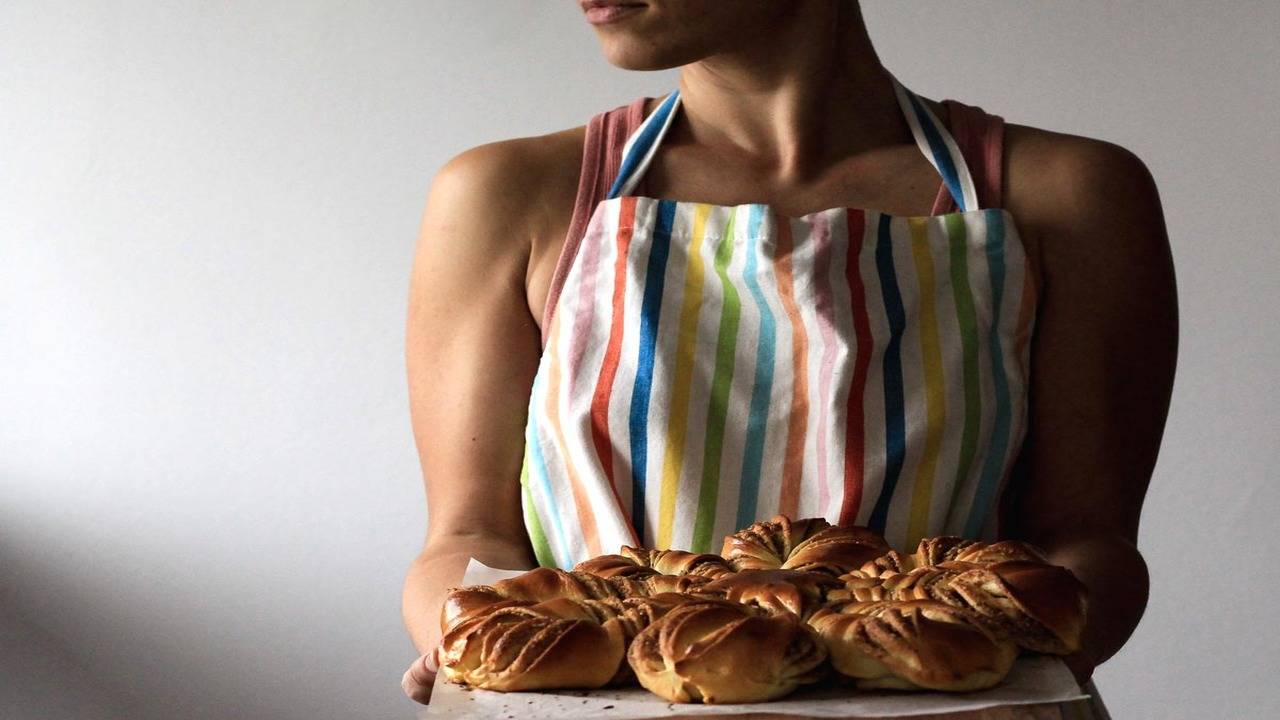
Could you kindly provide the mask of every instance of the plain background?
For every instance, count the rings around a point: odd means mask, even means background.
[[[632,73],[608,66],[573,0],[517,1],[70,2],[7,0],[0,16],[0,717],[409,718],[416,712],[397,684],[414,653],[400,624],[402,576],[425,530],[422,484],[410,433],[402,359],[404,306],[414,240],[429,180],[448,157],[479,143],[582,125],[593,113],[674,88],[674,72]],[[1280,262],[1275,209],[1280,181],[1280,4],[1269,2],[868,2],[864,12],[882,60],[908,87],[935,99],[955,97],[1020,123],[1106,139],[1130,148],[1147,162],[1161,189],[1178,272],[1182,323],[1181,353],[1171,416],[1144,515],[1141,542],[1153,576],[1150,609],[1126,649],[1097,672],[1096,682],[1116,718],[1278,717],[1274,521],[1277,505]]]

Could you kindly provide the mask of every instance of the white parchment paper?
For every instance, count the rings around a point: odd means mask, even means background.
[[[801,690],[783,699],[766,703],[706,705],[669,703],[642,688],[505,693],[469,689],[437,679],[430,704],[420,712],[419,718],[504,718],[564,720],[583,718],[606,718],[624,720],[680,715],[732,715],[764,712],[815,717],[895,717],[975,710],[1002,705],[1064,702],[1087,698],[1060,659],[1049,656],[1020,657],[1003,683],[989,690],[973,693],[859,691],[855,689],[827,687],[815,690]],[[488,584],[520,573],[490,568],[472,559],[463,578],[464,585]]]

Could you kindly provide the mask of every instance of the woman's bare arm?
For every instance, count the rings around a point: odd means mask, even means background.
[[[1034,233],[1043,271],[1043,288],[1031,350],[1030,426],[1006,508],[1007,535],[1024,538],[1047,549],[1053,562],[1069,567],[1090,589],[1091,598],[1083,651],[1067,660],[1080,679],[1088,678],[1094,667],[1114,654],[1131,635],[1145,609],[1149,585],[1146,565],[1136,546],[1140,512],[1159,449],[1170,400],[1176,360],[1178,319],[1173,265],[1157,188],[1147,168],[1128,151],[1107,143],[1062,135],[1055,149],[1024,148],[1021,158],[1035,158],[1034,164],[1019,166],[1011,153],[1010,186],[1017,190],[1028,232]]]
[[[439,639],[439,611],[445,589],[459,583],[469,556],[496,567],[522,569],[535,564],[521,517],[519,481],[527,405],[540,354],[540,331],[529,312],[525,283],[532,225],[527,220],[529,197],[520,190],[526,178],[524,151],[515,140],[482,145],[455,156],[439,170],[427,198],[411,278],[406,334],[406,357],[412,422],[426,489],[428,526],[422,550],[410,567],[403,589],[403,619],[414,644],[422,654],[433,650]],[[405,685],[415,699],[425,700],[424,688]],[[431,672],[419,668],[417,685],[429,684]]]

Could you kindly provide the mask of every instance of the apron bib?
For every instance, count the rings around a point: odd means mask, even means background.
[[[628,544],[716,553],[725,535],[778,513],[872,527],[897,548],[911,551],[922,537],[947,534],[990,539],[997,532],[995,509],[1025,434],[1029,343],[1037,298],[1027,257],[1010,214],[1001,208],[981,208],[969,169],[952,136],[920,99],[893,78],[897,99],[919,148],[938,171],[959,210],[936,216],[893,216],[876,210],[838,207],[789,218],[760,203],[721,205],[631,195],[680,107],[679,90],[671,92],[627,138],[619,173],[606,199],[598,203],[563,282],[529,400],[521,481],[525,522],[539,564],[565,568]]]

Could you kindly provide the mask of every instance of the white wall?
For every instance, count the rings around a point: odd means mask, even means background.
[[[254,3],[11,0],[0,4],[0,617],[0,717],[269,718],[413,717],[397,681],[413,652],[400,626],[398,588],[424,528],[421,486],[407,418],[401,351],[407,271],[426,187],[442,161],[475,143],[578,125],[597,111],[673,87],[673,73],[626,73],[604,63],[573,2],[407,0],[352,3],[324,0]],[[1023,123],[1105,138],[1130,147],[1148,162],[1162,190],[1179,276],[1184,331],[1176,392],[1162,456],[1146,507],[1141,544],[1154,574],[1151,606],[1130,646],[1098,672],[1097,682],[1116,718],[1276,716],[1276,570],[1266,541],[1280,492],[1268,473],[1280,460],[1274,411],[1280,351],[1273,310],[1280,302],[1280,244],[1275,227],[1280,148],[1280,4],[1259,2],[869,2],[865,13],[883,59],[907,85],[929,97],[956,97]]]

